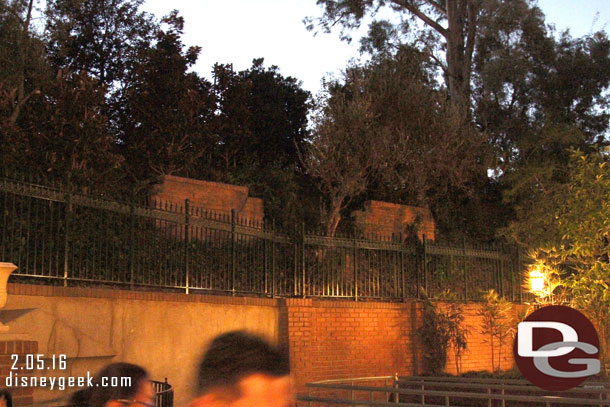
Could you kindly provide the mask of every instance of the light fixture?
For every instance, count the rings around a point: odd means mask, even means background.
[[[545,274],[540,271],[538,267],[536,267],[529,271],[529,280],[530,288],[531,292],[535,294],[540,295],[544,292],[545,288],[545,282],[546,278]]]

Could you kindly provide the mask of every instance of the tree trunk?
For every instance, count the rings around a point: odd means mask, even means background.
[[[342,204],[344,200],[344,197],[335,197],[331,202],[331,206],[329,212],[329,216],[327,225],[326,234],[329,237],[334,237],[336,230],[341,219],[340,211],[342,207]]]
[[[25,88],[26,75],[25,75],[27,59],[26,56],[29,45],[29,27],[31,20],[33,5],[33,0],[29,0],[26,18],[21,22],[23,23],[19,47],[19,64],[20,62],[19,82],[17,86],[17,98],[15,102],[10,116],[8,121],[9,125],[14,125],[18,118],[22,108],[32,95],[38,92],[37,90],[33,90],[26,95]]]
[[[446,58],[447,66],[447,84],[450,97],[463,118],[467,118],[470,114],[470,81],[472,66],[472,59],[477,23],[477,6],[475,0],[448,0],[446,4],[448,27],[446,32],[447,54]]]

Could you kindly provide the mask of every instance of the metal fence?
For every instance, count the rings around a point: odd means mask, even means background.
[[[174,401],[174,390],[172,386],[168,382],[166,377],[163,382],[151,380],[155,393],[155,407],[173,407]]]
[[[320,381],[313,383],[307,383],[307,395],[298,396],[299,405],[310,407],[347,406],[369,406],[406,407],[423,406],[434,407],[457,406],[479,407],[566,406],[610,406],[610,382],[589,382],[569,390],[559,392],[545,391],[524,380],[508,379],[495,379],[456,377],[412,377],[384,376]]]
[[[464,245],[443,245],[429,241],[419,244],[390,239],[330,238],[305,232],[305,228],[288,233],[229,214],[211,213],[191,205],[188,199],[181,205],[158,202],[140,205],[110,201],[37,184],[0,177],[0,259],[15,263],[20,268],[13,274],[19,281],[71,285],[103,284],[164,289],[177,289],[192,292],[247,294],[270,296],[295,296],[395,300],[420,297],[424,291],[430,297],[450,289],[460,300],[479,300],[485,290],[494,289],[510,300],[520,301],[523,269],[517,250],[509,247],[476,247]]]

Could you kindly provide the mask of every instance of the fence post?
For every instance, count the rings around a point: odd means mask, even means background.
[[[398,389],[399,389],[399,385],[398,380],[399,380],[398,373],[395,373],[393,380],[393,388]],[[397,392],[395,393],[394,394],[394,400],[395,404],[399,404],[400,402],[400,398],[399,400],[400,395],[401,394]]]
[[[65,197],[66,203],[65,226],[64,254],[64,263],[63,284],[66,288],[68,282],[69,256],[70,229],[72,209],[72,201],[71,186],[70,181],[68,176],[68,185],[67,192]]]
[[[427,238],[425,234],[423,234],[423,261],[424,281],[424,285],[425,295],[430,297],[431,293],[429,291],[429,280],[427,262]]]
[[[294,226],[293,245],[293,254],[294,258],[293,265],[293,295],[296,297],[298,294],[298,240],[297,238],[298,234],[298,230],[296,225]]]
[[[358,277],[357,256],[357,243],[355,235],[353,235],[353,260],[354,282],[354,298],[357,303],[359,294],[358,290],[359,286],[358,285]],[[369,294],[370,296],[370,292],[369,290]]]
[[[492,400],[491,395],[488,400],[488,407],[492,407],[493,403],[492,405]],[[491,392],[491,388],[488,388],[487,391],[488,395],[489,394],[493,393]]]
[[[268,264],[269,260],[268,251],[268,237],[267,233],[268,231],[267,222],[263,221],[262,225],[263,249],[263,257],[264,279],[264,289],[265,295],[268,295],[268,282],[269,278],[268,274]]]
[[[499,290],[502,297],[505,297],[504,276],[504,262],[502,258],[502,256],[504,253],[504,245],[500,243],[499,253],[500,251],[499,256],[500,260],[499,261],[500,265],[499,276],[500,279]]]
[[[306,296],[306,275],[305,254],[305,224],[306,223],[302,222],[301,235],[301,240],[302,244],[301,251],[302,285],[303,297],[304,299]]]
[[[405,246],[404,244],[402,232],[401,232],[399,236],[400,242],[400,263],[401,293],[402,301],[405,302],[406,300],[406,292],[405,269]]]
[[[236,247],[235,220],[236,222],[235,215],[235,210],[231,208],[231,271],[232,275],[231,280],[231,287],[232,295],[236,295]]]
[[[129,235],[130,242],[129,249],[129,264],[130,282],[130,286],[133,291],[134,285],[134,277],[135,249],[134,251],[135,243],[135,195],[133,190],[131,195],[130,212]]]
[[[422,253],[423,247],[418,242],[420,241],[416,241],[411,245],[414,250],[415,260],[415,267],[416,289],[416,298],[421,299],[422,276],[423,268],[423,263],[422,259],[423,257]]]
[[[464,300],[468,300],[468,283],[466,265],[466,245],[465,238],[462,238],[462,264],[463,268],[464,288]]]
[[[511,263],[511,301],[515,301],[517,297],[516,288],[515,288],[517,284],[521,285],[521,282],[516,280],[516,274],[519,270],[518,263],[514,258],[515,253],[510,246],[507,246],[506,253],[508,257],[512,259]]]
[[[518,245],[516,248],[516,262],[517,268],[516,266],[517,271],[515,272],[519,273],[518,279],[519,293],[519,302],[523,302],[523,280],[522,282],[523,275],[522,270],[521,253],[520,248]]]
[[[184,258],[185,266],[184,264],[185,272],[185,290],[186,294],[189,294],[190,278],[189,258],[190,224],[190,201],[187,197],[185,200],[185,207],[184,205],[185,213],[184,238],[185,242],[184,249]]]
[[[275,289],[276,281],[275,283],[276,275],[276,255],[275,250],[276,252],[275,232],[276,230],[275,219],[272,224],[272,235],[271,246],[272,244],[271,251],[271,275],[272,273],[271,280],[272,278],[271,287],[271,293],[272,297],[275,297]]]

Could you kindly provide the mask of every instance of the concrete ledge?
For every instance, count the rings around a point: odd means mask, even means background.
[[[8,283],[7,290],[9,295],[41,296],[52,297],[71,297],[104,298],[134,300],[161,301],[170,302],[184,302],[218,304],[260,306],[277,307],[280,299],[247,297],[235,297],[227,295],[215,295],[195,294],[173,293],[149,291],[140,291],[118,290],[99,288],[67,287]]]

